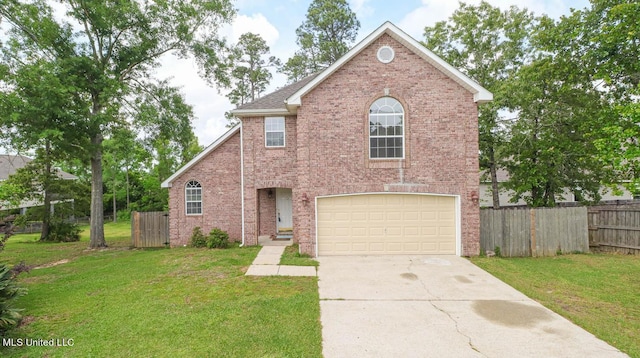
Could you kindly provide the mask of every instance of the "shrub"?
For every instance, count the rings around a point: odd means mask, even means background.
[[[190,246],[195,247],[206,247],[207,245],[207,237],[205,237],[200,227],[195,227],[192,232],[192,234],[190,240]]]
[[[131,219],[131,211],[129,210],[121,210],[117,211],[117,220],[120,221],[130,221]]]
[[[5,264],[3,262],[0,266],[0,336],[4,336],[4,333],[18,325],[22,317],[20,313],[21,310],[14,308],[12,304],[16,298],[25,294],[26,290],[20,287],[16,284],[16,274]]]
[[[76,224],[67,222],[61,221],[56,220],[51,222],[49,228],[49,235],[41,241],[54,242],[75,242],[80,240],[80,233],[81,231]]]
[[[207,238],[207,247],[212,248],[225,248],[228,246],[229,236],[227,232],[218,228],[213,228],[209,234]]]
[[[501,248],[499,246],[495,246],[494,250],[495,252],[495,256],[498,257],[502,257],[501,252]]]

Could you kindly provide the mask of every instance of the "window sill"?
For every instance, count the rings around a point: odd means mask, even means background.
[[[367,159],[367,167],[375,169],[378,168],[397,168],[399,167],[408,168],[409,163],[407,159]]]

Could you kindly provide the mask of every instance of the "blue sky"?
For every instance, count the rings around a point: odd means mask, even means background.
[[[295,30],[303,22],[311,0],[237,0],[235,3],[238,13],[232,24],[223,27],[220,33],[234,43],[242,33],[251,32],[260,34],[271,48],[271,55],[278,57],[284,62],[297,50]],[[454,0],[347,0],[361,23],[357,41],[363,38],[386,21],[390,21],[418,40],[423,40],[423,29],[449,17],[458,6],[458,2]],[[159,78],[170,78],[173,85],[180,87],[187,100],[194,108],[197,119],[193,124],[201,145],[208,145],[224,132],[227,121],[224,117],[224,112],[233,108],[223,93],[208,86],[198,75],[194,60],[179,60],[174,57],[168,57],[163,60],[163,67],[156,72]],[[587,0],[487,0],[493,5],[505,9],[513,5],[530,10],[537,14],[546,14],[555,18],[570,14],[570,8],[581,9],[588,6]],[[285,77],[275,73],[268,92],[285,84]],[[469,0],[465,3],[478,4],[480,0]]]

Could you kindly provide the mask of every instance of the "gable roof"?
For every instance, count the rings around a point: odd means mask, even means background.
[[[17,170],[26,166],[32,159],[28,157],[21,155],[9,155],[5,154],[0,156],[0,181],[8,179],[10,175],[14,174]],[[74,180],[78,178],[76,176],[56,168],[58,176],[62,179],[69,180]]]
[[[228,139],[235,134],[240,131],[242,125],[241,123],[230,129],[202,151],[195,157],[190,161],[179,169],[172,175],[160,184],[162,188],[169,188],[172,186],[172,182],[186,171],[192,167],[214,150],[224,143]]]
[[[323,71],[311,81],[289,97],[286,101],[287,103],[287,108],[297,107],[301,105],[301,98],[325,79],[332,74],[380,37],[384,34],[387,34],[408,48],[473,94],[475,103],[485,103],[491,101],[493,97],[492,93],[487,90],[455,68],[443,60],[420,43],[391,23],[387,21],[350,50],[333,64]]]
[[[257,100],[239,107],[230,112],[238,117],[266,115],[284,115],[297,113],[297,107],[302,105],[301,98],[313,89],[381,36],[387,34],[402,44],[473,94],[475,102],[479,104],[488,102],[493,99],[492,93],[433,53],[417,41],[390,22],[386,22],[366,37],[333,64],[324,70],[278,90]]]

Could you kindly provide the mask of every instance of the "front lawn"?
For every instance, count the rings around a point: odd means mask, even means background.
[[[35,243],[33,238],[20,235],[11,238],[0,259],[14,263],[24,260],[29,265],[59,264],[37,269],[20,276],[20,281],[30,292],[16,302],[18,306],[25,309],[26,324],[9,334],[15,343],[22,339],[23,347],[0,347],[1,357],[206,357],[321,357],[321,331],[316,277],[246,277],[244,273],[257,254],[259,247],[233,248],[221,250],[183,248],[165,249],[129,249],[128,224],[107,224],[106,229],[110,248],[105,250],[86,250],[88,239],[85,235],[80,243],[48,244]],[[27,347],[25,343],[41,339],[67,345],[56,347]]]
[[[594,254],[585,254],[540,258],[472,258],[472,262],[549,308],[565,317],[612,345],[633,357],[640,357],[640,257],[634,256]]]

